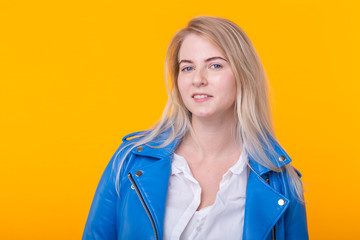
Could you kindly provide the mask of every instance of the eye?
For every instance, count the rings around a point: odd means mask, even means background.
[[[182,68],[181,72],[182,71],[184,72],[188,72],[194,69],[192,68],[194,67],[188,67],[190,66]]]
[[[213,64],[209,67],[211,68],[216,69],[220,69],[223,67],[219,64]]]

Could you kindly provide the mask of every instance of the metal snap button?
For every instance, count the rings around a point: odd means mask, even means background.
[[[137,171],[136,170],[135,175],[138,177],[142,176],[143,172],[142,174],[142,171]]]
[[[139,152],[140,152],[144,149],[143,148],[142,146],[138,146],[136,150]]]
[[[131,189],[135,189],[136,188],[132,185],[131,184]]]
[[[287,159],[286,158],[284,155],[280,155],[279,157],[279,161],[282,162],[283,162]]]
[[[282,206],[286,203],[285,202],[283,199],[279,199],[278,201],[278,205],[281,206]]]

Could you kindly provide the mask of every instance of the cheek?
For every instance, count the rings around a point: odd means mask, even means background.
[[[186,96],[186,90],[187,88],[185,83],[183,79],[179,78],[178,79],[178,83],[177,81],[178,88],[180,95],[180,96],[184,101],[184,97]]]
[[[221,86],[223,94],[229,98],[230,99],[236,98],[236,92],[237,90],[236,85],[236,81],[233,75],[231,74],[228,75],[223,77],[225,78],[222,79],[222,86]]]

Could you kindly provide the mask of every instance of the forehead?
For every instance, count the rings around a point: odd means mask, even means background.
[[[186,36],[183,41],[179,51],[178,60],[180,61],[184,59],[193,60],[201,60],[216,56],[222,57],[225,58],[225,56],[223,52],[219,47],[209,40],[197,34],[192,33]]]

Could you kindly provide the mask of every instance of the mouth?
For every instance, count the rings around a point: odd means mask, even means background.
[[[203,99],[208,98],[213,96],[206,94],[194,94],[193,93],[192,98],[197,99]]]

